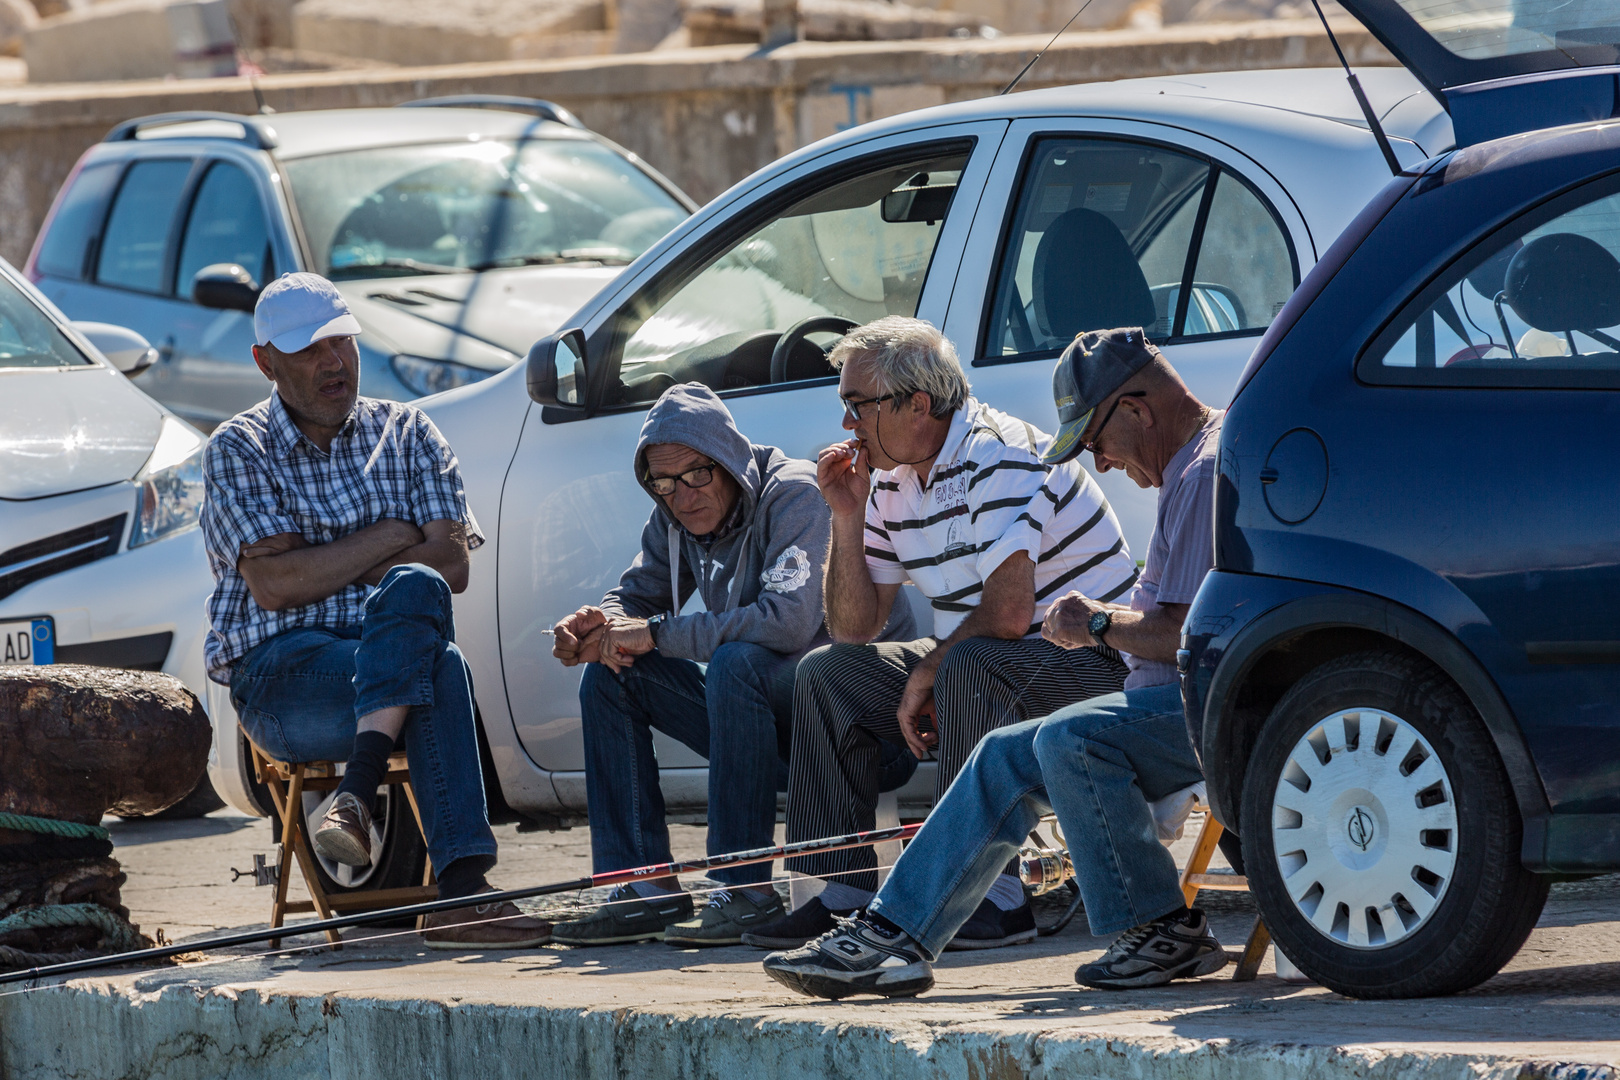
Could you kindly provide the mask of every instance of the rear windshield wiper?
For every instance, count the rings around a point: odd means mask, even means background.
[[[332,268],[328,275],[330,279],[365,277],[372,276],[371,272],[379,270],[395,270],[427,275],[470,273],[477,268],[445,265],[419,261],[414,259],[389,257],[377,261]]]

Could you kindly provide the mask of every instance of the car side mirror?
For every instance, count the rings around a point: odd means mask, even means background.
[[[261,287],[248,271],[237,264],[218,263],[205,266],[194,275],[191,288],[192,300],[201,306],[214,309],[243,311],[251,314],[255,308]]]
[[[158,359],[158,350],[152,347],[142,335],[125,327],[99,322],[75,321],[72,326],[120,372],[132,378],[144,371]]]
[[[542,339],[532,346],[527,356],[527,389],[532,400],[540,405],[584,409],[586,402],[587,376],[585,359],[586,349],[583,331],[577,328],[559,332]]]

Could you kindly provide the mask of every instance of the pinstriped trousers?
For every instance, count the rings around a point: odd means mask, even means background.
[[[873,829],[879,789],[879,740],[902,741],[896,714],[910,672],[938,646],[933,638],[862,645],[834,644],[811,651],[800,662],[796,675],[786,830],[788,843]],[[1112,648],[1067,650],[1038,637],[1014,641],[972,637],[954,645],[940,665],[934,689],[938,767],[934,797],[936,805],[983,736],[1001,727],[1046,715],[1075,702],[1121,690],[1128,670]],[[786,870],[817,876],[840,874],[837,880],[868,892],[877,888],[875,852],[870,846],[799,856],[784,862]]]

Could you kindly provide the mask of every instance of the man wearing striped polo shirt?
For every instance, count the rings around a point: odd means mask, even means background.
[[[902,738],[918,758],[936,755],[936,801],[986,733],[1083,699],[1120,690],[1127,672],[1117,653],[1106,645],[1067,652],[1039,634],[1048,603],[1072,589],[1109,602],[1127,593],[1138,577],[1116,519],[1094,480],[1074,461],[1050,467],[1040,459],[1052,438],[1027,423],[975,401],[952,344],[934,327],[915,318],[888,317],[848,333],[828,358],[840,375],[846,429],[856,437],[821,452],[817,483],[832,510],[832,541],[824,587],[828,628],[837,643],[808,653],[797,669],[787,817],[789,842],[874,827],[880,740]],[[822,894],[785,918],[743,938],[763,948],[793,947],[833,927],[832,914],[861,907],[877,887],[874,852],[869,846],[790,859],[787,869],[830,879]],[[1004,875],[956,937],[956,947],[987,948],[1034,939],[1035,922],[1015,875]],[[933,636],[912,642],[875,642],[898,589],[910,580],[934,608]]]

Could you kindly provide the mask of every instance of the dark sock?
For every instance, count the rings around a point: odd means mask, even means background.
[[[866,921],[887,934],[896,935],[904,935],[904,931],[880,914],[868,912],[864,916]]]
[[[367,731],[357,734],[341,783],[337,789],[337,793],[350,792],[369,810],[373,809],[378,788],[387,771],[387,763],[395,742],[394,738],[378,731]]]
[[[488,884],[484,876],[496,865],[497,858],[494,854],[465,856],[450,863],[438,876],[439,899],[457,899],[474,895]]]

